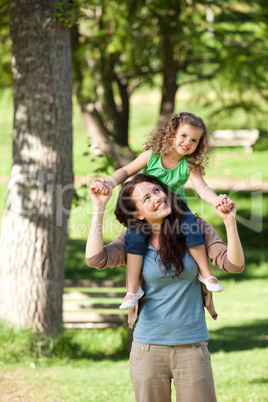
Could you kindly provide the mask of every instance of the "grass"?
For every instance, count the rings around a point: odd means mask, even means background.
[[[0,370],[1,374],[0,395],[12,395],[11,401],[19,397],[23,400],[31,395],[34,401],[52,400],[77,401],[135,401],[128,369],[127,329],[124,325],[118,329],[96,330],[65,330],[56,342],[51,341],[41,355],[45,342],[39,339],[39,344],[27,330],[16,331],[10,330],[0,325],[1,359]],[[268,340],[266,307],[268,302],[267,286],[268,266],[263,262],[259,268],[262,274],[253,272],[249,280],[246,275],[225,275],[221,280],[225,288],[224,292],[215,296],[215,303],[219,318],[214,322],[208,314],[207,321],[210,334],[209,348],[211,352],[211,356],[218,401],[268,401]]]

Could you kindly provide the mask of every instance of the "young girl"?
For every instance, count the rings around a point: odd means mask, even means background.
[[[225,195],[217,196],[215,192],[209,188],[203,178],[204,172],[204,165],[208,148],[208,140],[207,129],[202,119],[191,113],[184,112],[173,116],[164,124],[152,132],[145,144],[145,150],[133,161],[124,167],[119,169],[108,180],[102,179],[97,181],[90,189],[100,194],[108,194],[108,187],[113,188],[141,170],[144,173],[155,176],[165,185],[170,187],[172,191],[182,197],[185,203],[184,214],[181,225],[184,229],[183,233],[186,239],[186,245],[190,253],[199,266],[199,274],[198,279],[205,284],[208,290],[214,292],[219,292],[224,289],[212,274],[208,261],[202,234],[194,216],[186,205],[187,201],[184,192],[184,186],[189,176],[196,191],[203,200],[214,206],[219,206],[220,212],[228,212],[232,207],[231,200]],[[126,235],[125,246],[127,253],[127,293],[119,309],[127,309],[133,307],[144,293],[139,284],[139,279],[144,255],[147,248],[147,243],[146,239],[149,233],[143,233],[134,229],[128,229]],[[156,205],[159,210],[165,206],[161,197]],[[149,197],[144,197],[143,202],[150,203]],[[140,215],[136,218],[143,220],[144,216]],[[157,188],[153,197],[158,197]]]

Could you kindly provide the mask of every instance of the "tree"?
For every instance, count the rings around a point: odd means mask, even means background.
[[[71,52],[69,30],[57,21],[52,0],[10,0],[10,31],[12,43],[12,62],[14,109],[13,150],[13,160],[7,198],[2,225],[0,244],[0,318],[15,326],[26,326],[48,335],[56,335],[61,327],[62,319],[62,299],[64,275],[64,259],[68,214],[71,204],[73,190],[72,155],[72,99]]]
[[[195,98],[208,105],[210,110],[218,115],[220,108],[229,112],[242,107],[248,110],[260,110],[261,98],[266,96],[267,73],[259,58],[266,54],[265,25],[266,6],[263,0],[235,2],[231,0],[223,2],[216,0],[127,0],[119,2],[112,0],[108,2],[101,0],[90,1],[85,0],[76,2],[76,6],[82,3],[83,11],[76,20],[73,51],[76,92],[93,143],[98,137],[97,146],[106,152],[110,137],[123,147],[128,145],[128,126],[131,94],[143,83],[155,84],[155,76],[161,87],[161,101],[159,111],[159,119],[174,111],[176,98],[180,89],[186,86]],[[209,83],[211,92],[218,97],[218,103],[208,97],[208,88],[193,85],[201,82]],[[249,88],[260,88],[260,93],[253,100],[248,93]],[[228,101],[222,98],[223,93],[227,95]]]
[[[10,38],[8,24],[9,26],[9,0],[0,0],[0,58],[1,62],[0,63],[0,87],[9,87],[12,85],[11,68],[10,69],[11,63]]]

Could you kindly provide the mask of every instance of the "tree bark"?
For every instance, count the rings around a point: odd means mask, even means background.
[[[64,259],[68,217],[72,199],[73,187],[72,156],[72,98],[71,53],[69,31],[57,22],[53,5],[54,0],[10,0],[10,29],[12,44],[12,61],[14,108],[13,160],[2,226],[0,244],[0,318],[15,326],[26,326],[47,335],[56,335],[60,329],[62,321],[62,298],[64,278]]]
[[[163,64],[163,80],[161,102],[159,116],[160,123],[167,114],[173,113],[175,106],[175,99],[178,86],[176,82],[177,78],[178,68],[178,63],[175,59],[173,52],[173,44],[171,43],[168,30],[165,30],[165,27],[162,27],[162,34]]]
[[[162,95],[159,116],[159,121],[163,120],[165,116],[174,112],[176,93],[178,89],[177,80],[177,76],[179,68],[178,58],[175,55],[176,44],[180,41],[182,29],[180,20],[181,8],[180,0],[168,0],[167,2],[168,12],[165,19],[159,15],[159,20],[161,36],[162,46],[163,72],[163,76]]]
[[[116,143],[111,141],[108,134],[98,120],[94,113],[89,111],[87,105],[80,104],[80,106],[85,125],[90,139],[91,148],[91,152],[95,155],[110,155],[114,160],[114,167],[117,169],[124,166],[133,160],[136,156],[134,152],[127,146],[123,147],[118,146]]]

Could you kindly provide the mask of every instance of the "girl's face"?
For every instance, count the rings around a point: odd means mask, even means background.
[[[132,198],[134,201],[136,206],[136,210],[135,217],[141,220],[146,220],[150,225],[158,223],[161,225],[165,217],[171,213],[171,208],[167,196],[163,190],[155,184],[148,182],[144,182],[137,184],[132,194]]]
[[[174,150],[178,155],[183,156],[192,154],[196,149],[198,145],[203,134],[203,129],[198,127],[192,126],[188,124],[184,124],[178,128],[173,141]]]

